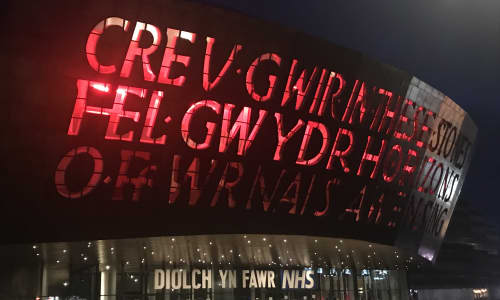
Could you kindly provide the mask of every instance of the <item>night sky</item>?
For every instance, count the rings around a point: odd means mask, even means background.
[[[241,1],[227,0],[199,0],[199,1],[239,11],[254,17],[279,23],[291,28],[328,40],[336,44],[360,51],[378,60],[407,71],[441,91],[452,99],[468,112],[479,128],[471,167],[465,181],[461,196],[474,204],[481,211],[500,225],[500,203],[498,195],[500,184],[500,157],[499,153],[500,135],[500,49],[500,0],[494,0],[417,0],[408,1],[368,0],[345,1],[333,0],[329,1],[267,0]]]

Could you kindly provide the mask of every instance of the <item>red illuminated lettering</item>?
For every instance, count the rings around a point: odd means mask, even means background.
[[[404,140],[409,141],[411,140],[411,136],[415,133],[412,133],[412,135],[408,135],[406,132],[402,132],[401,130],[404,125],[402,124],[407,124],[408,122],[408,118],[406,115],[409,106],[414,106],[414,102],[408,99],[405,99],[403,108],[399,119],[397,123],[396,128],[394,132],[394,137]]]
[[[419,117],[420,113],[424,112],[425,110],[426,109],[420,106],[415,110],[413,117],[413,133],[411,137],[410,138],[411,141],[416,142],[417,147],[421,148],[423,145],[423,143],[421,141],[420,144],[417,140],[417,138],[419,131]]]
[[[227,190],[228,208],[232,208],[236,207],[236,202],[234,198],[233,188],[239,183],[243,175],[243,167],[242,163],[238,162],[231,162],[227,164],[223,174],[220,180],[218,185],[217,190],[210,204],[211,207],[214,207],[218,202],[223,190]],[[232,180],[228,180],[229,174],[229,169],[237,170],[237,177]]]
[[[417,157],[417,153],[414,149],[409,149],[408,152],[407,158],[402,170],[402,174],[399,180],[399,185],[402,186],[410,185],[412,181],[412,176],[416,169],[417,164],[418,162]],[[413,163],[412,159],[414,159]]]
[[[325,205],[322,211],[317,210],[314,212],[314,216],[319,217],[325,216],[328,213],[331,201],[330,197],[331,198],[333,194],[332,187],[334,184],[338,184],[338,180],[336,179],[332,179],[327,182],[325,192]]]
[[[123,64],[120,76],[126,78],[130,77],[133,65],[137,57],[141,57],[142,61],[143,68],[144,80],[149,81],[155,81],[156,76],[152,70],[149,60],[149,56],[156,51],[161,41],[161,33],[159,29],[155,26],[150,24],[146,24],[141,22],[137,22],[129,46],[124,63]],[[153,37],[153,41],[151,45],[147,48],[142,48],[138,46],[140,42],[142,34],[145,31],[149,32]]]
[[[292,62],[292,64],[288,78],[285,91],[282,99],[281,106],[284,107],[292,98],[296,97],[295,110],[300,110],[302,106],[304,97],[309,93],[312,88],[312,82],[316,76],[318,69],[317,67],[314,68],[312,73],[307,81],[305,80],[306,74],[306,70],[304,69],[301,74],[298,80],[294,83],[292,83],[293,77],[297,68],[298,61],[295,58]]]
[[[403,98],[383,89],[379,89],[379,94],[384,94],[387,98],[385,109],[379,124],[378,131],[379,133],[383,133],[386,126],[385,134],[390,134],[394,129],[397,119],[396,117],[399,113],[401,106],[402,100]],[[395,106],[392,109],[391,106]]]
[[[123,107],[125,103],[125,99],[128,93],[134,94],[144,99],[147,90],[133,87],[121,86],[117,87],[114,103],[112,109],[94,106],[90,106],[86,105],[88,89],[89,86],[104,93],[109,93],[111,85],[107,84],[94,82],[90,82],[86,80],[77,80],[77,86],[78,92],[69,128],[68,129],[68,135],[78,135],[83,117],[83,114],[86,113],[109,116],[108,126],[106,132],[105,139],[115,140],[132,141],[134,133],[132,130],[120,136],[116,132],[121,118],[129,118],[138,123],[141,113],[133,111],[124,111]]]
[[[296,163],[300,165],[307,165],[311,166],[317,164],[321,160],[325,153],[326,148],[329,144],[329,132],[327,128],[324,124],[317,122],[312,121],[308,121],[305,132],[300,149]],[[304,157],[307,150],[312,133],[314,129],[318,130],[321,134],[322,138],[322,142],[320,150],[315,156],[311,158],[306,160]]]
[[[189,204],[191,206],[195,205],[200,196],[201,192],[199,185],[200,165],[200,158],[195,157],[185,172],[183,177],[184,181],[184,186],[188,180],[190,185]],[[181,176],[180,173],[181,168],[180,167],[181,156],[176,154],[173,159],[173,164],[171,178],[170,189],[169,204],[175,203],[179,197],[181,193],[181,187],[183,186],[180,181]]]
[[[258,194],[261,200],[264,212],[267,212],[272,202],[272,200],[276,197],[276,193],[283,177],[286,172],[285,170],[282,170],[275,184],[270,196],[267,194],[265,180],[263,175],[262,166],[259,166],[257,172],[255,179],[253,183],[247,203],[246,208],[248,210],[252,208],[252,200],[255,194]]]
[[[362,175],[363,166],[364,166],[367,161],[375,163],[375,165],[371,173],[370,178],[375,178],[375,177],[380,165],[381,159],[385,150],[386,144],[386,140],[382,139],[380,148],[378,154],[376,155],[368,152],[371,147],[373,147],[373,140],[375,139],[368,135],[368,139],[365,150],[362,157],[358,170],[357,174],[358,176]]]
[[[122,86],[118,86],[113,106],[111,109],[106,108],[102,108],[102,111],[99,113],[100,107],[96,111],[88,110],[92,107],[87,106],[87,112],[105,115],[109,115],[109,119],[108,126],[106,132],[105,139],[115,140],[132,141],[134,133],[132,130],[122,135],[117,134],[118,126],[121,118],[127,118],[131,119],[135,122],[138,122],[140,117],[140,113],[135,111],[127,111],[123,110],[124,105],[127,94],[131,93],[136,95],[144,99],[147,90],[133,87]]]
[[[288,211],[289,214],[296,214],[297,206],[297,200],[298,200],[301,181],[301,173],[299,172],[296,176],[294,180],[290,183],[279,202],[287,204],[291,204],[291,206],[289,210]]]
[[[200,176],[200,159],[196,156],[184,172],[184,176],[180,175],[181,169],[181,156],[176,154],[173,158],[173,162],[170,186],[169,204],[175,204],[181,195],[182,188],[187,188],[189,185],[188,205],[192,207],[196,205],[201,195]],[[217,160],[211,160],[209,170],[207,176],[205,176],[204,184],[206,185],[214,171],[217,165]]]
[[[102,177],[103,167],[103,161],[102,156],[98,150],[92,147],[81,146],[71,150],[67,153],[64,156],[58,164],[55,174],[56,191],[63,197],[71,199],[81,198],[94,190]],[[66,172],[68,167],[75,157],[85,154],[91,157],[93,162],[93,172],[86,185],[79,191],[70,191],[66,183]]]
[[[274,61],[278,67],[281,63],[281,58],[277,54],[271,53],[265,53],[260,56],[253,61],[249,68],[247,72],[246,79],[246,88],[249,95],[255,100],[260,102],[264,102],[269,100],[276,86],[275,86],[277,75],[268,75],[268,79],[269,85],[267,91],[265,95],[261,95],[256,93],[254,87],[254,72],[260,62],[268,60]]]
[[[367,186],[365,185],[360,192],[359,196],[359,200],[355,200],[351,202],[350,207],[346,208],[340,218],[344,218],[347,213],[351,213],[355,215],[355,219],[354,220],[355,222],[359,222],[361,209],[362,208],[366,192]]]
[[[428,139],[431,133],[430,132],[430,128],[428,122],[430,115],[434,120],[435,116],[434,112],[427,110],[427,113],[426,113],[421,127],[418,136],[415,134],[417,147],[421,148],[423,147],[427,147],[427,145]],[[420,106],[418,112],[422,108],[423,111],[424,109]],[[416,116],[415,119],[416,121]]]
[[[383,177],[384,181],[388,182],[392,182],[396,177],[399,173],[403,158],[402,149],[401,145],[395,144],[391,149],[386,156],[383,171]],[[393,154],[397,155],[397,156],[396,160],[393,159]],[[392,174],[390,176],[389,174],[390,170],[392,170]]]
[[[197,149],[205,149],[209,148],[215,130],[216,124],[212,122],[206,122],[206,126],[207,132],[205,139],[202,143],[198,143],[190,138],[189,131],[190,133],[190,126],[192,118],[195,112],[204,107],[208,108],[215,112],[216,114],[220,114],[221,106],[220,104],[214,101],[208,100],[202,100],[191,105],[184,116],[182,120],[181,127],[181,134],[183,139],[190,148]]]
[[[277,161],[281,161],[282,157],[283,146],[289,141],[291,137],[297,133],[304,125],[306,123],[300,119],[298,120],[296,125],[285,135],[283,135],[283,124],[282,115],[279,113],[275,113],[276,123],[277,121],[278,142],[275,153],[273,159]]]
[[[156,120],[158,112],[159,107],[165,93],[161,91],[154,91],[152,95],[146,115],[146,120],[143,129],[141,137],[140,142],[154,144],[165,144],[166,140],[166,135],[160,136],[162,137],[152,138],[152,133]],[[166,123],[172,119],[168,116],[165,120]]]
[[[324,89],[325,83],[325,79],[327,72],[327,70],[326,69],[322,69],[321,75],[320,78],[315,94],[313,98],[313,101],[309,109],[309,113],[313,113],[316,109],[316,107],[319,102],[319,97],[322,90],[324,90],[323,96],[325,96],[325,94],[329,91],[326,89]],[[330,79],[329,82],[331,81]]]
[[[384,197],[384,194],[380,194],[382,195],[378,198],[377,205],[376,203],[377,207],[376,209],[374,204],[373,204],[370,206],[367,218],[367,222],[370,223],[372,223],[379,224],[382,216],[382,209]],[[375,210],[377,210],[377,212],[375,215]],[[373,217],[375,217],[375,220],[373,220]]]
[[[78,79],[77,82],[77,96],[74,107],[70,123],[67,134],[70,135],[78,135],[80,129],[84,114],[87,110],[86,105],[88,94],[89,81]],[[110,85],[102,83],[90,82],[91,86],[97,90],[106,93],[110,91]],[[93,111],[98,109],[92,109]]]
[[[333,169],[333,158],[338,157],[341,163],[343,169],[346,174],[350,171],[345,158],[352,152],[354,141],[354,139],[352,131],[343,128],[339,128],[333,146],[326,169]],[[344,150],[339,150],[340,144],[340,140],[342,136],[348,137],[349,139],[347,146]]]
[[[402,192],[398,192],[395,203],[392,208],[392,211],[388,213],[386,217],[387,221],[386,226],[390,228],[395,228],[398,223],[399,222],[402,209],[400,205],[401,201],[405,201],[405,202],[409,200],[406,193]]]
[[[343,91],[345,86],[345,81],[341,74],[335,73],[336,72],[331,72],[326,88],[323,94],[319,108],[317,114],[319,116],[323,116],[324,112],[326,108],[326,100],[329,94],[332,93],[330,97],[331,101],[331,116],[334,120],[338,118],[335,111],[335,101]],[[339,86],[335,92],[330,91],[333,89],[333,82],[335,79],[339,81]],[[314,113],[316,106],[316,98],[312,104],[310,108],[309,113]]]
[[[225,75],[235,59],[235,58],[238,53],[242,48],[242,46],[238,44],[234,46],[226,62],[223,67],[215,78],[210,83],[211,72],[210,74],[211,59],[214,42],[215,44],[215,39],[207,36],[207,44],[204,61],[203,72],[203,87],[205,91],[211,91],[219,83],[221,78]]]
[[[237,118],[230,130],[231,115],[235,105],[231,104],[225,104],[224,109],[220,143],[219,148],[219,152],[223,153],[227,151],[228,147],[239,132],[239,138],[237,154],[241,156],[245,156],[247,152],[261,127],[264,120],[267,115],[267,111],[263,110],[259,110],[259,118],[249,134],[249,129],[252,109],[249,107],[244,107]]]
[[[307,193],[302,205],[302,208],[300,212],[300,215],[303,215],[308,204],[311,194],[314,184],[314,183],[316,179],[316,174],[314,174],[311,179]]]
[[[361,81],[361,86],[359,80],[356,81],[351,94],[345,111],[342,118],[342,122],[349,122],[349,124],[353,124],[354,120],[353,118],[355,113],[358,111],[359,113],[359,125],[363,122],[367,108],[366,107],[367,103],[366,102],[366,90],[365,83]],[[357,97],[355,96],[357,90]]]
[[[86,57],[89,64],[94,70],[102,74],[110,74],[115,73],[116,69],[116,65],[103,65],[99,63],[97,56],[97,44],[99,40],[104,33],[104,30],[112,26],[122,27],[125,32],[129,29],[130,22],[121,18],[115,17],[109,17],[102,21],[97,24],[92,30],[88,37],[86,45]]]
[[[147,174],[152,171],[156,171],[157,167],[153,165],[149,165],[141,170],[139,173],[139,176],[131,178],[129,174],[129,171],[132,160],[136,160],[138,158],[146,162],[150,161],[151,156],[151,152],[123,150],[121,152],[121,162],[118,176],[112,198],[114,200],[123,200],[123,190],[125,185],[131,184],[133,188],[132,201],[139,201],[140,197],[140,190],[145,186],[152,187],[152,179],[147,178]]]
[[[185,31],[181,31],[176,29],[167,28],[167,42],[163,57],[159,75],[158,82],[177,86],[183,86],[185,81],[186,77],[182,75],[175,78],[171,78],[170,74],[172,66],[172,62],[175,62],[184,65],[184,68],[188,66],[190,62],[190,57],[184,55],[176,54],[175,51],[178,39],[180,38],[189,41],[190,43],[194,43],[197,34]]]

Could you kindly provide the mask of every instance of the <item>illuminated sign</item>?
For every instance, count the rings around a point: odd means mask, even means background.
[[[213,281],[217,282],[221,288],[262,288],[271,289],[275,288],[284,289],[311,289],[315,287],[315,275],[313,270],[281,270],[279,273],[274,270],[234,270],[226,269],[222,270],[200,269],[195,269],[190,270],[180,269],[156,269],[154,272],[154,289],[167,289],[171,290],[188,289],[200,289],[213,288]]]
[[[263,50],[247,65],[237,64],[240,55],[245,49],[244,45],[234,44],[223,60],[217,64],[213,57],[220,59],[225,55],[216,38],[195,33],[112,17],[99,22],[90,32],[85,48],[88,65],[97,72],[112,77],[130,78],[133,70],[140,74],[134,85],[112,84],[114,80],[96,81],[92,78],[77,78],[73,112],[67,128],[68,138],[91,134],[106,140],[120,142],[121,149],[112,156],[105,156],[95,145],[82,145],[68,150],[57,165],[54,178],[56,190],[61,197],[72,199],[99,192],[100,186],[107,186],[108,194],[101,192],[101,200],[142,201],[146,190],[150,190],[172,205],[183,202],[190,206],[222,206],[275,213],[283,210],[292,215],[310,215],[320,218],[334,218],[394,228],[401,223],[442,237],[442,227],[450,212],[450,204],[458,194],[461,171],[470,154],[472,140],[460,132],[459,124],[448,121],[437,112],[411,99],[411,85],[405,96],[357,79],[350,83],[341,73],[319,66],[308,69],[300,66],[298,58],[289,58]],[[111,27],[133,32],[122,65],[105,65],[100,62],[99,44]],[[73,161],[85,155],[93,168],[85,185],[72,184],[69,171]],[[175,96],[177,90],[188,89],[189,80],[199,83],[200,97]],[[247,92],[239,98],[216,97],[210,92],[232,88]],[[351,189],[349,203],[339,211],[334,197],[343,189]],[[180,42],[188,49],[199,39],[202,49],[191,49],[192,56],[180,54]],[[153,65],[149,56],[163,51],[161,65]],[[285,67],[284,61],[290,61],[286,77],[280,79],[279,70]],[[108,160],[122,160],[115,170],[107,168]],[[139,144],[150,144],[156,152],[136,149]],[[96,119],[107,122],[106,129],[95,128]],[[201,62],[202,71],[197,73],[191,61]],[[231,77],[241,85],[223,86]],[[420,217],[412,210],[424,211]],[[160,192],[167,185],[168,192]],[[149,34],[149,43],[143,42]],[[158,176],[159,172],[171,176]],[[172,153],[166,159],[164,153]]]
[[[212,14],[195,5],[188,9],[193,15],[180,17],[175,15],[188,3],[168,3],[169,18],[132,17],[126,12],[104,10],[81,18],[70,18],[72,31],[51,34],[48,43],[61,51],[50,54],[47,62],[37,61],[37,66],[48,66],[53,75],[38,83],[30,81],[52,108],[49,120],[43,120],[34,140],[40,142],[25,147],[33,157],[40,157],[39,167],[33,171],[37,189],[22,189],[29,201],[9,204],[14,212],[19,206],[51,221],[64,215],[69,234],[57,233],[55,238],[82,233],[82,237],[101,238],[174,234],[247,233],[292,234],[347,237],[412,248],[432,261],[444,235],[468,167],[476,130],[466,113],[448,98],[416,78],[353,52],[297,33],[256,24],[242,17],[237,21],[246,25],[230,29],[224,18],[212,17],[209,27],[201,24],[198,17]],[[88,232],[77,226],[82,219],[90,220]],[[77,8],[67,11],[74,16],[82,13]],[[18,143],[25,145],[31,138],[20,138]],[[156,15],[153,9],[143,13]],[[44,239],[38,231],[32,235]]]

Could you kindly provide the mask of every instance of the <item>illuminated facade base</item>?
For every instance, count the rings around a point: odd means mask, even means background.
[[[151,299],[192,298],[213,299],[372,299],[376,295],[381,299],[407,299],[406,270],[420,267],[424,260],[406,256],[392,247],[353,240],[346,240],[327,238],[277,235],[200,235],[82,242],[48,243],[5,247],[1,250],[4,258],[21,261],[15,263],[40,271],[23,278],[26,286],[32,285],[40,299],[51,297],[62,299],[128,299],[132,297]]]

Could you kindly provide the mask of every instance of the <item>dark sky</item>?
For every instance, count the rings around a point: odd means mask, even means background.
[[[468,112],[479,128],[479,133],[471,168],[467,176],[462,193],[463,197],[476,204],[478,208],[500,224],[500,200],[498,194],[500,186],[500,40],[500,0],[391,0],[341,0],[311,0],[307,1],[289,0],[256,0],[252,1],[222,0],[199,0],[207,3],[232,9],[255,17],[280,23],[291,28],[326,39],[336,44],[360,51],[376,59],[407,71],[443,92]]]

